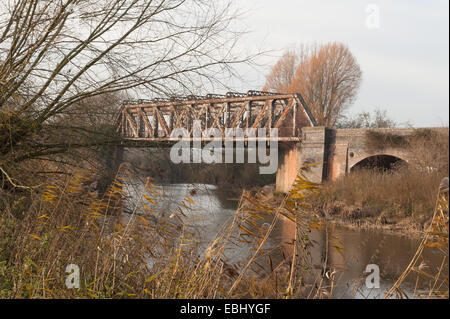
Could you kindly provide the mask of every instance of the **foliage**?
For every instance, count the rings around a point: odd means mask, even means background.
[[[284,93],[300,93],[303,97],[319,125],[332,127],[354,100],[360,85],[362,74],[359,65],[347,46],[341,43],[334,42],[321,45],[304,46],[297,52],[287,51],[275,65],[267,76],[265,85],[263,89]]]
[[[336,128],[347,128],[351,129],[366,128],[393,128],[397,126],[396,122],[388,117],[386,110],[376,109],[372,114],[369,112],[362,112],[351,117],[343,117],[338,120],[336,124]]]

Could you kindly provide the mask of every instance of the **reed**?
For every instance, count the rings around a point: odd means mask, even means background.
[[[190,227],[188,212],[194,202],[192,198],[186,197],[171,211],[167,211],[163,216],[156,211],[162,197],[159,189],[148,180],[137,198],[128,206],[124,201],[130,194],[128,183],[131,173],[125,167],[121,169],[107,192],[100,198],[83,187],[89,175],[82,171],[56,179],[31,192],[13,195],[3,191],[0,221],[0,298],[226,298],[290,298],[314,295],[315,286],[307,286],[303,279],[308,271],[306,246],[308,229],[314,222],[303,217],[302,208],[306,203],[306,194],[315,191],[316,185],[299,178],[293,190],[277,208],[264,204],[244,192],[232,220],[224,225],[222,229],[204,250],[200,250],[195,230]],[[270,263],[270,251],[281,247],[267,249],[265,245],[267,239],[281,215],[294,221],[297,233],[295,244],[296,253],[277,266]],[[67,277],[66,266],[73,263],[80,267],[80,288],[68,289],[64,283]],[[238,265],[230,261],[228,251],[244,243],[251,243],[248,253]],[[258,222],[263,216],[272,218],[269,227]],[[262,271],[261,262],[269,263],[270,267]]]
[[[407,230],[413,230],[422,231],[431,221],[435,204],[435,190],[443,176],[443,172],[435,171],[423,171],[409,167],[401,167],[395,170],[387,171],[365,170],[357,171],[324,185],[318,195],[310,199],[314,204],[315,209],[319,212],[330,218],[349,222],[366,221],[373,224],[381,223],[394,225],[400,223]]]
[[[409,264],[398,279],[385,295],[385,298],[390,298],[394,296],[399,299],[408,298],[402,287],[408,276],[415,277],[415,285],[413,298],[432,299],[440,298],[449,299],[449,201],[448,177],[443,179],[437,193],[435,206],[431,223],[423,237],[414,256]],[[430,250],[436,255],[440,256],[442,263],[437,269],[432,269],[427,265],[424,256],[425,250]]]

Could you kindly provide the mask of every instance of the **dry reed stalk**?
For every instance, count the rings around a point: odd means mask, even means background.
[[[442,272],[446,261],[448,262],[448,210],[448,185],[446,189],[439,188],[434,211],[432,221],[420,243],[416,252],[411,261],[404,271],[384,297],[388,298],[392,297],[394,293],[401,297],[406,294],[402,292],[400,287],[408,275],[412,272],[418,273],[418,275],[416,283],[415,296],[424,296],[416,294],[418,285],[419,275],[430,277],[434,280],[433,286],[428,291],[427,297],[431,298],[436,291],[434,289],[440,278],[442,281],[439,287],[439,289],[447,282],[447,290],[442,292],[441,297],[448,298],[448,272],[447,274],[447,278],[441,278]],[[421,271],[421,265],[418,265],[419,258],[421,258],[424,250],[427,247],[434,248],[443,254],[443,260],[438,272],[434,276]]]

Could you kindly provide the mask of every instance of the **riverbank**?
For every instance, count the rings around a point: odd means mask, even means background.
[[[443,178],[449,174],[445,171],[422,171],[408,167],[401,167],[395,170],[389,171],[361,170],[342,177],[332,182],[328,182],[321,185],[319,192],[310,197],[311,204],[315,211],[329,221],[346,227],[368,229],[376,229],[408,236],[421,237],[430,224],[432,219],[438,194],[439,186]]]
[[[390,197],[385,197],[379,202],[373,201],[374,191],[367,193],[365,200],[360,200],[355,196],[351,196],[347,197],[340,193],[341,187],[345,187],[346,191],[350,192],[350,188],[344,185],[350,182],[354,182],[354,177],[346,183],[341,181],[341,185],[327,184],[320,186],[318,194],[312,194],[308,199],[310,206],[311,216],[316,215],[324,219],[327,223],[353,230],[375,230],[411,238],[421,238],[431,222],[433,210],[440,178],[427,176],[432,179],[437,186],[432,188],[427,198],[412,195],[408,206],[403,201],[394,202],[400,195],[394,192]],[[284,194],[276,192],[274,183],[261,187],[255,187],[248,189],[249,193],[261,202],[272,207],[277,207],[282,201]],[[431,183],[425,176],[422,181],[426,180]],[[362,187],[360,195],[365,190]],[[332,189],[336,192],[331,193]]]
[[[328,218],[327,222],[331,224],[351,230],[372,230],[381,231],[384,233],[389,233],[394,235],[406,237],[411,238],[421,238],[425,233],[426,226],[417,225],[417,224],[412,218],[408,217],[400,218],[396,221],[388,221],[382,224],[380,221],[369,218],[366,219],[350,220],[343,218]]]

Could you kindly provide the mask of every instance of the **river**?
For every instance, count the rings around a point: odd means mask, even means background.
[[[327,265],[332,269],[337,270],[333,298],[383,298],[385,293],[393,284],[409,263],[416,251],[420,240],[374,230],[357,230],[329,225],[326,229],[312,230],[310,237],[314,244],[311,249],[312,262],[317,268],[321,268],[327,251]],[[159,214],[174,211],[188,195],[195,202],[187,212],[188,216],[187,221],[196,231],[200,251],[207,247],[224,224],[231,222],[238,204],[236,200],[229,200],[225,192],[213,185],[199,184],[169,184],[157,186],[160,193],[160,197],[157,210]],[[288,222],[282,220],[277,223],[266,244],[265,248],[276,247],[281,243],[289,241],[292,236],[292,225]],[[366,278],[371,274],[365,272],[367,265],[377,265],[380,276],[380,288],[366,288]],[[250,247],[243,245],[239,247],[234,247],[228,256],[231,262],[238,263],[251,253]],[[431,268],[438,267],[441,261],[435,255],[428,254],[426,258],[427,265]],[[410,278],[403,287],[411,298],[414,285],[414,278]],[[136,200],[141,189],[135,187],[129,190],[132,202]],[[272,259],[274,263],[280,262],[283,256],[279,253],[273,255]],[[341,250],[334,248],[334,243],[343,249]],[[264,222],[271,223],[270,216]]]

